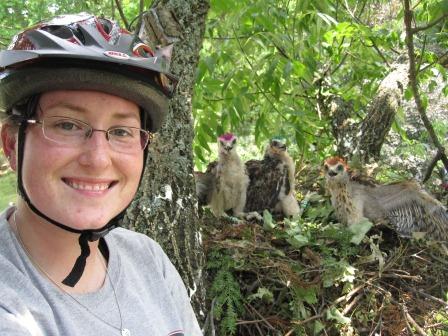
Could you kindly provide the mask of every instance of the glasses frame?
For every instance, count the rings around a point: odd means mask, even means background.
[[[45,117],[41,119],[26,119],[25,121],[29,124],[40,125],[42,129],[42,132],[45,138],[53,142],[66,145],[72,145],[76,148],[76,143],[71,143],[63,142],[53,139],[46,134],[45,129],[45,120],[56,118],[59,118],[74,122],[79,123],[86,126],[86,131],[84,135],[84,140],[77,145],[81,145],[90,138],[92,137],[94,132],[103,132],[106,138],[112,149],[116,149],[113,140],[111,143],[110,137],[111,139],[110,132],[113,130],[121,128],[127,128],[137,130],[140,132],[140,139],[141,149],[143,152],[154,137],[154,134],[144,129],[136,127],[121,125],[113,126],[105,130],[101,129],[97,129],[93,127],[89,124],[81,120],[74,118],[63,116],[59,116],[55,116]],[[142,139],[142,134],[146,134],[146,139]],[[112,135],[112,139],[114,138]],[[145,140],[144,142],[141,140]]]

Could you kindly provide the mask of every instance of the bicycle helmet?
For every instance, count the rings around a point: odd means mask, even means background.
[[[169,55],[163,50],[154,51],[129,32],[121,28],[113,21],[86,13],[73,15],[62,15],[48,21],[42,22],[16,35],[8,49],[0,52],[0,117],[10,114],[25,120],[35,113],[40,93],[55,90],[92,90],[112,94],[134,102],[141,107],[143,127],[152,132],[158,131],[168,110],[168,101],[176,87],[177,79],[169,73]],[[87,258],[90,253],[88,242],[98,240],[116,227],[124,215],[127,207],[102,228],[94,230],[77,230],[56,221],[46,215],[34,206],[26,192],[22,182],[22,165],[27,122],[20,122],[18,134],[18,191],[33,212],[55,225],[65,230],[80,234],[79,241],[81,252],[71,272],[62,282],[69,286],[75,286],[83,274]]]

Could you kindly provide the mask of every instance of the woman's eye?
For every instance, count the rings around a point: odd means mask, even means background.
[[[119,128],[115,128],[110,130],[109,133],[111,136],[120,137],[132,137],[133,135],[133,133],[131,129],[125,127],[121,127]]]
[[[73,131],[81,129],[81,127],[72,122],[68,121],[61,121],[57,123],[56,122],[55,127],[56,127],[62,130],[67,131]]]

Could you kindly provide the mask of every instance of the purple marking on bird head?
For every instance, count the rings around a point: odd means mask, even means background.
[[[231,133],[226,133],[222,135],[218,137],[218,139],[226,141],[230,141],[237,138],[236,137],[236,136]]]

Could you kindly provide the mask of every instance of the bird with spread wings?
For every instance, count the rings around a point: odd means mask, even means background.
[[[448,214],[446,208],[436,199],[427,192],[415,181],[406,181],[387,184],[380,184],[361,175],[353,174],[345,161],[339,157],[332,157],[325,160],[324,169],[327,190],[331,196],[331,202],[338,220],[342,223],[348,225],[356,224],[365,218],[373,222],[385,221],[390,223],[400,236],[411,237],[414,232],[426,232],[426,236],[435,240],[448,240]]]

